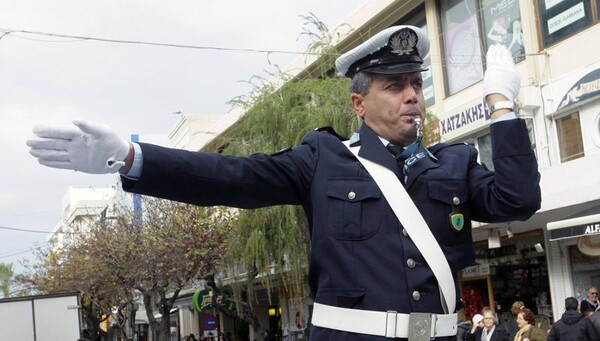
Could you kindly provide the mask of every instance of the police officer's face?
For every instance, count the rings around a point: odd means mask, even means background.
[[[416,127],[412,117],[419,116],[424,123],[425,103],[422,88],[422,77],[420,72],[396,75],[388,75],[374,74],[371,86],[367,95],[352,94],[353,107],[364,121],[375,133],[396,145],[404,146],[413,142],[416,137]]]

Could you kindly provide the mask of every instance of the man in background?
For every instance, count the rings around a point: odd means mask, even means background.
[[[599,340],[595,329],[591,321],[586,318],[578,309],[579,304],[575,297],[569,297],[565,299],[565,311],[562,315],[560,320],[556,321],[552,326],[548,334],[548,341],[595,341]]]

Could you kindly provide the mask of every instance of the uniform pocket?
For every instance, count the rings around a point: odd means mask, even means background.
[[[381,191],[375,182],[371,179],[359,178],[330,178],[327,183],[328,206],[327,211],[328,226],[330,234],[337,239],[355,241],[367,239],[375,235],[380,228],[382,208]]]
[[[431,215],[426,218],[430,227],[436,238],[441,245],[455,245],[462,244],[470,240],[471,233],[470,228],[471,225],[468,201],[468,193],[465,180],[447,179],[430,179],[428,182],[428,194],[431,201],[431,206],[428,210]]]

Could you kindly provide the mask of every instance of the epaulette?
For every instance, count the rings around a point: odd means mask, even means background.
[[[324,126],[326,127],[321,127],[314,129],[314,131],[323,132],[333,135],[342,141],[348,140],[348,138],[340,135],[330,126]]]
[[[427,147],[426,149],[428,149],[431,153],[435,153],[442,149],[449,147],[460,145],[469,145],[468,143],[462,142],[457,142],[453,143],[438,143],[432,146]]]
[[[294,148],[292,147],[289,147],[282,149],[274,153],[268,155],[272,156],[276,156],[290,151]]]

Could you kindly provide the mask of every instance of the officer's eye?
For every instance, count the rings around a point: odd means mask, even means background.
[[[389,83],[386,88],[392,90],[396,90],[401,89],[403,85],[397,82],[392,82],[394,83]]]
[[[416,80],[412,82],[412,86],[416,89],[422,89],[423,85],[423,81],[421,80]]]

